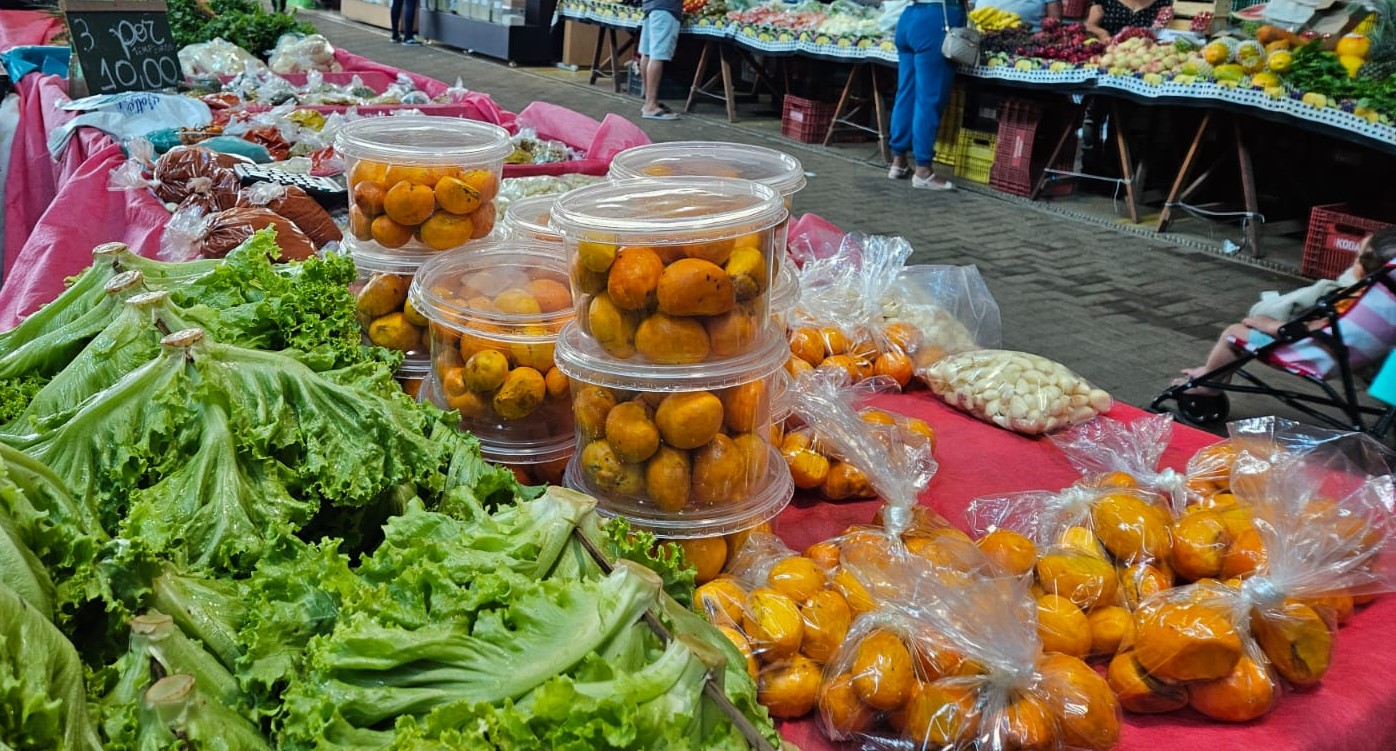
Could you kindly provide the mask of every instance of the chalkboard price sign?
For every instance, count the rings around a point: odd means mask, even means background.
[[[89,93],[106,94],[130,91],[150,91],[175,86],[184,79],[169,25],[166,3],[162,0],[73,0],[62,4],[74,50],[78,58]]]

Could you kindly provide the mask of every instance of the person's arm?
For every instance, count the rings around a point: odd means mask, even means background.
[[[1062,19],[1062,3],[1057,0],[1054,0],[1045,4],[1045,18]]]
[[[1108,43],[1112,36],[1101,25],[1104,15],[1103,8],[1097,4],[1092,4],[1089,9],[1085,24],[1086,30],[1097,37],[1100,41]]]

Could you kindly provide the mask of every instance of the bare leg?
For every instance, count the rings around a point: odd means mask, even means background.
[[[644,113],[650,114],[660,111],[658,96],[664,63],[663,61],[649,57],[642,59],[643,79],[643,85],[645,97],[643,108]]]
[[[1230,343],[1229,339],[1233,337],[1244,341],[1251,331],[1246,325],[1237,323],[1227,327],[1214,345],[1205,364],[1201,367],[1182,369],[1184,377],[1175,381],[1175,385],[1182,383],[1189,379],[1197,377],[1234,362],[1239,358],[1238,349]],[[1188,390],[1188,394],[1213,395],[1220,393],[1218,389],[1201,387]],[[1214,379],[1224,383],[1230,383],[1231,375],[1229,373]]]

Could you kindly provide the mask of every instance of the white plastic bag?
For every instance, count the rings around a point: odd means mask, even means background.
[[[1140,488],[1161,495],[1175,511],[1181,511],[1190,502],[1187,476],[1170,468],[1159,468],[1159,461],[1171,441],[1173,422],[1171,414],[1142,416],[1129,424],[1100,416],[1049,437],[1083,475],[1087,484]]]

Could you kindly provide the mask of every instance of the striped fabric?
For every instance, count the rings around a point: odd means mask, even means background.
[[[1370,286],[1339,319],[1339,332],[1350,353],[1349,362],[1353,369],[1381,363],[1396,344],[1396,294],[1383,283]],[[1270,365],[1299,375],[1326,380],[1338,372],[1338,364],[1330,351],[1313,338],[1307,338],[1299,342],[1275,348],[1259,358]],[[1396,276],[1396,261],[1387,265],[1383,273]],[[1233,344],[1253,352],[1259,349],[1247,346],[1246,342],[1233,340]]]

